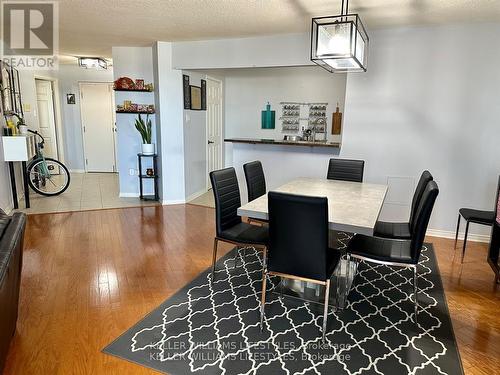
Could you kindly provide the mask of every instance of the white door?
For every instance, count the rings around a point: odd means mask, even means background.
[[[86,172],[115,172],[115,167],[114,119],[113,114],[114,109],[112,85],[108,83],[80,83],[80,99],[85,163],[85,168]]]
[[[54,104],[52,86],[52,82],[44,80],[36,79],[35,82],[36,86],[37,104],[39,120],[39,132],[45,138],[44,156],[58,159],[56,129],[55,125]]]
[[[210,186],[210,181],[208,175],[209,172],[222,168],[223,159],[222,128],[222,82],[213,79],[207,78],[207,114],[206,112],[207,121],[207,186]]]

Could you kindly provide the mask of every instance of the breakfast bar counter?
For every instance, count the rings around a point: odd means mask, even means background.
[[[258,144],[281,145],[293,146],[297,146],[320,147],[325,147],[340,148],[341,144],[337,142],[333,142],[315,141],[316,142],[308,141],[298,141],[278,140],[274,139],[240,138],[230,138],[223,140],[226,142],[235,143]]]

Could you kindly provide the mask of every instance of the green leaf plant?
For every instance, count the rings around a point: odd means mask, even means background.
[[[138,118],[135,121],[135,127],[136,129],[140,134],[142,138],[143,144],[151,144],[152,138],[152,124],[150,119],[149,118],[149,113],[146,117],[146,122],[141,116],[141,114],[138,114]]]

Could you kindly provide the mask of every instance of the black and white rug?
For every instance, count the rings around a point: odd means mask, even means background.
[[[268,293],[266,308],[266,321],[264,331],[260,331],[259,308],[261,281],[261,255],[252,249],[248,251],[243,266],[240,258],[238,267],[234,270],[234,250],[218,261],[216,281],[211,285],[208,271],[204,272],[108,346],[102,351],[171,375],[190,374],[268,374],[272,375],[287,374],[416,374],[463,374],[462,367],[432,245],[426,244],[423,250],[419,267],[419,305],[418,324],[413,323],[412,274],[410,270],[366,263],[361,263],[346,309],[329,313],[326,345],[321,341],[322,306],[285,297],[280,299],[278,293]],[[277,280],[271,280],[268,291],[277,285]]]

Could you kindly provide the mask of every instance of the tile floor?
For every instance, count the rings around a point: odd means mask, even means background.
[[[191,204],[215,208],[215,204],[212,190],[210,188],[210,190],[198,197],[188,202],[190,204]]]
[[[119,198],[119,191],[118,174],[114,173],[72,173],[70,186],[65,192],[58,196],[52,197],[48,197],[42,196],[30,191],[30,199],[31,207],[28,209],[24,209],[24,198],[22,198],[19,205],[20,210],[29,214],[56,212],[63,212],[127,207],[148,206],[160,204],[158,202],[142,201],[138,198]]]

